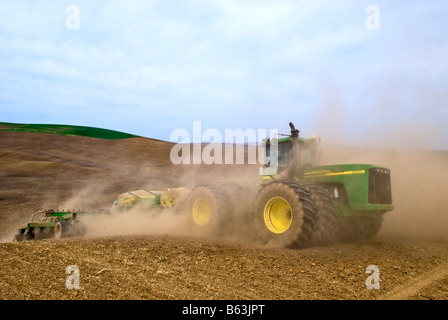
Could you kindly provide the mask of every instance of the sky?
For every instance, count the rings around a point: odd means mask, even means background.
[[[448,4],[447,0],[381,1],[326,1],[172,0],[158,1],[48,0],[44,1],[0,0],[0,122],[69,124],[106,128],[168,141],[174,129],[184,129],[193,133],[193,121],[200,121],[202,129],[216,129],[223,133],[228,129],[275,129],[282,133],[289,133],[288,122],[293,122],[303,136],[319,135],[324,140],[347,145],[396,148],[413,148],[448,149]]]

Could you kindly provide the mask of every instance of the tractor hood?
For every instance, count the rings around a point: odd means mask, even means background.
[[[389,169],[382,166],[370,164],[340,164],[338,165],[331,165],[308,168],[305,172],[305,181],[321,185],[325,187],[343,206],[341,214],[347,211],[354,212],[376,211],[380,213],[393,210],[391,188],[391,177]]]

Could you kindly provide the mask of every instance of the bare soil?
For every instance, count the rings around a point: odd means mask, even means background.
[[[177,186],[189,187],[197,183],[244,177],[255,169],[229,166],[215,168],[193,165],[180,167],[171,164],[169,158],[172,145],[166,142],[143,138],[111,140],[41,134],[0,132],[0,253],[0,299],[101,299],[213,299],[319,300],[323,299],[360,300],[383,299],[448,300],[448,224],[445,200],[448,180],[443,170],[447,164],[447,157],[428,153],[346,150],[331,147],[323,155],[326,162],[357,161],[386,164],[392,169],[395,210],[386,214],[382,230],[371,240],[358,243],[337,242],[331,245],[297,250],[265,247],[250,237],[228,237],[200,238],[182,231],[182,221],[174,219],[172,215],[160,215],[155,219],[139,215],[108,225],[107,220],[96,221],[84,238],[53,239],[18,242],[11,242],[16,226],[28,221],[32,213],[40,209],[108,208],[120,193],[145,187],[156,191]],[[66,286],[66,267],[76,265],[80,273],[80,288],[69,290]],[[366,289],[366,268],[371,265],[379,266],[379,289]],[[424,165],[427,171],[416,170]]]

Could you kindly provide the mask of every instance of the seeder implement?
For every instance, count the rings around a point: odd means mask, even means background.
[[[32,240],[36,239],[57,238],[80,236],[84,235],[85,231],[85,227],[83,222],[79,218],[86,215],[109,214],[109,210],[88,211],[90,210],[84,211],[79,210],[66,211],[64,210],[60,211],[48,209],[35,212],[32,216],[31,221],[24,224],[18,227],[18,232],[14,237],[14,241]]]

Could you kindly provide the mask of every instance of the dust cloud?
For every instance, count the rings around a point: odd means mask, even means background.
[[[191,215],[186,212],[186,203],[185,199],[173,207],[142,207],[138,205],[128,210],[121,211],[112,209],[112,204],[122,192],[145,189],[158,193],[162,193],[169,188],[184,188],[190,191],[200,185],[208,185],[241,184],[245,185],[246,194],[239,194],[240,198],[247,196],[247,203],[251,204],[255,194],[254,189],[259,184],[258,166],[228,165],[192,165],[194,164],[158,167],[144,164],[138,170],[138,179],[132,180],[121,192],[115,193],[108,189],[107,181],[84,180],[83,187],[76,188],[72,195],[60,204],[61,208],[72,208],[93,209],[97,208],[105,209],[111,213],[88,215],[77,218],[84,222],[85,230],[85,237],[92,238],[115,236],[139,236],[143,235],[217,239],[224,239],[241,243],[253,241],[255,234],[249,232],[248,226],[234,223],[235,220],[226,219],[223,224],[212,232],[202,231],[192,226]],[[118,176],[135,176],[135,166],[130,164],[122,167],[114,173]],[[244,214],[250,218],[250,212],[238,212],[238,214]],[[232,216],[240,222],[245,220]],[[231,206],[231,198],[226,205]]]
[[[402,150],[396,149],[351,147],[325,142],[321,145],[321,164],[364,163],[382,165],[391,169],[392,191],[394,210],[385,214],[382,228],[379,233],[378,237],[399,237],[417,239],[448,239],[448,206],[446,198],[448,187],[448,152],[424,150]],[[124,213],[102,216],[85,217],[87,237],[125,235],[165,235],[185,237],[203,236],[189,228],[188,215],[178,210],[156,208],[152,211],[135,209]],[[164,188],[183,187],[191,189],[201,184],[242,183],[254,187],[258,176],[258,165],[247,166],[235,165],[186,165],[160,169],[149,167],[140,171],[140,185],[135,184],[136,188],[154,189],[163,190]],[[88,187],[80,190],[63,205],[68,208],[74,208],[98,201],[98,197],[107,187],[103,184],[90,183]],[[251,241],[253,234],[245,238],[247,227],[235,224],[232,235],[226,238],[241,241]],[[252,203],[256,190],[252,188],[246,198],[247,203]],[[124,168],[128,175],[132,168]],[[209,233],[206,237],[216,237]],[[109,197],[111,205],[114,198]],[[240,226],[243,230],[236,230]]]
[[[86,227],[86,237],[128,236],[150,235],[157,236],[172,236],[185,237],[195,235],[187,227],[187,220],[186,215],[180,214],[174,210],[168,209],[154,209],[150,210],[144,210],[135,209],[120,213],[115,213],[104,215],[100,215],[86,216],[81,218]]]

